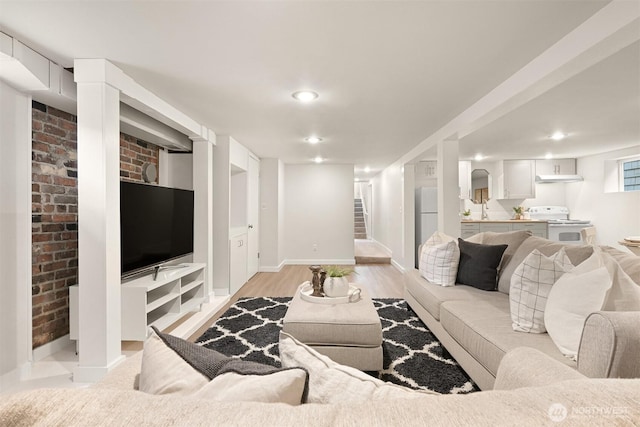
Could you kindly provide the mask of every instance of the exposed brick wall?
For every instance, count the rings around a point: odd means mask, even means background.
[[[32,112],[32,288],[33,344],[34,348],[67,334],[69,329],[68,298],[68,286],[77,283],[77,128],[76,117],[68,113],[34,102]]]
[[[32,116],[32,295],[33,347],[38,347],[67,334],[69,329],[68,287],[77,283],[78,267],[77,142],[77,120],[75,116],[33,101]],[[146,161],[158,165],[159,147],[121,133],[120,138],[120,154],[121,178],[129,180],[142,182],[142,166]]]
[[[121,134],[120,143],[120,173],[121,179],[130,181],[143,182],[142,174],[143,170],[144,163],[153,163],[158,171],[159,147],[125,134]],[[157,184],[157,176],[155,181]]]

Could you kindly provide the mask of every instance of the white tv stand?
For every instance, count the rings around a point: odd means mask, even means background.
[[[121,330],[122,340],[133,341],[144,341],[147,336],[148,327],[152,325],[162,330],[174,323],[188,313],[199,309],[206,297],[204,279],[205,263],[182,263],[181,267],[171,266],[167,269],[161,268],[159,271],[122,283],[121,296],[122,324]]]

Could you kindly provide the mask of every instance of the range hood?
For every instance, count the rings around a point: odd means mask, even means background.
[[[534,178],[536,183],[557,183],[578,182],[583,181],[583,177],[579,175],[538,175]]]

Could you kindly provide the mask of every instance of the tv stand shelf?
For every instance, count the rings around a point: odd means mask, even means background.
[[[122,283],[121,295],[122,307],[122,340],[131,341],[143,341],[147,338],[148,327],[153,325],[161,330],[169,326],[190,312],[196,310],[205,300],[204,272],[206,264],[200,263],[185,263],[183,268],[173,268],[159,271],[155,280],[151,274]]]

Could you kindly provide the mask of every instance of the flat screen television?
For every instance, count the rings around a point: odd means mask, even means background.
[[[193,252],[194,218],[194,191],[121,181],[120,186],[121,248],[121,273],[124,278],[142,271]]]

